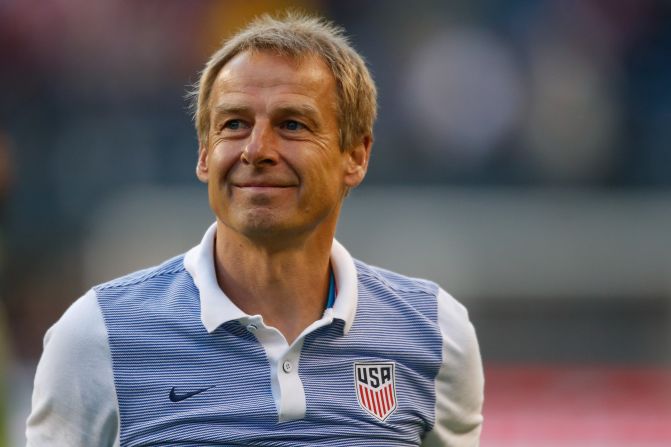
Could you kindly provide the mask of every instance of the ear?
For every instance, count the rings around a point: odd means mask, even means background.
[[[372,144],[372,136],[366,134],[357,145],[356,143],[352,148],[345,150],[345,175],[344,179],[345,185],[349,188],[353,188],[359,185],[363,180],[366,174],[368,166]]]
[[[208,161],[209,153],[206,145],[201,144],[199,148],[198,159],[196,170],[196,175],[199,180],[204,183],[208,183],[209,178]]]

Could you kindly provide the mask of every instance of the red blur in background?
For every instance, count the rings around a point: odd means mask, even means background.
[[[481,445],[487,447],[552,447],[556,446],[651,447],[667,447],[671,444],[671,370],[666,368],[636,367],[544,365],[540,366],[491,366],[486,368],[486,385],[485,420]]]

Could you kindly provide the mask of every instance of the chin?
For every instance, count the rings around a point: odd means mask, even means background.
[[[244,210],[240,212],[229,212],[223,221],[225,225],[235,232],[252,241],[275,244],[280,243],[291,243],[301,239],[316,231],[324,219],[319,217],[303,214],[293,209],[283,209],[257,208]]]
[[[274,213],[265,211],[256,210],[255,212],[250,212],[240,218],[235,226],[238,232],[250,239],[269,239],[284,237],[296,231],[287,221]]]

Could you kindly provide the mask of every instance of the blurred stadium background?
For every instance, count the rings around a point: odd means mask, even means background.
[[[671,445],[671,86],[671,5],[663,0],[353,1],[163,1],[0,0],[0,266],[1,445],[22,446],[34,371],[44,333],[70,303],[97,282],[156,262],[194,246],[211,220],[204,187],[194,179],[197,143],[182,95],[219,41],[256,14],[295,7],[322,14],[344,26],[369,62],[380,89],[380,112],[370,172],[364,186],[348,198],[338,236],[356,257],[403,272],[433,278],[468,306],[479,335],[487,376],[483,447],[658,447]]]

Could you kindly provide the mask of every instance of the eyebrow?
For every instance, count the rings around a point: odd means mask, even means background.
[[[250,107],[238,104],[232,103],[220,103],[215,106],[213,111],[215,115],[224,114],[234,115],[238,115],[242,114],[247,115],[253,113]]]
[[[292,104],[281,104],[272,109],[272,115],[277,117],[288,116],[299,116],[304,117],[314,125],[320,122],[319,121],[320,113],[316,108],[308,104],[300,104],[296,105]],[[218,115],[252,115],[253,111],[251,107],[235,103],[230,103],[224,102],[216,105],[213,111],[213,116]]]
[[[280,105],[273,110],[273,114],[284,115],[298,115],[305,116],[310,118],[317,119],[320,115],[317,109],[311,105],[307,104],[301,104],[299,105]]]

